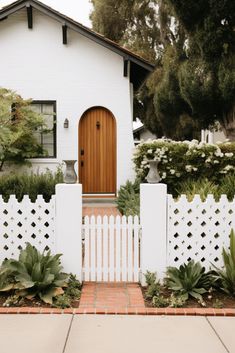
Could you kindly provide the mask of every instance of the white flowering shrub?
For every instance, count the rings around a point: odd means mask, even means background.
[[[163,183],[164,182],[168,185],[169,189],[175,189],[176,184],[189,179],[196,180],[199,178],[206,178],[218,184],[222,176],[224,176],[235,171],[235,143],[227,142],[223,143],[211,144],[201,143],[196,140],[179,142],[167,139],[159,139],[142,142],[135,148],[133,159],[137,176],[141,181],[145,181],[147,175],[149,170],[149,165],[148,160],[155,160],[159,161],[159,173]]]

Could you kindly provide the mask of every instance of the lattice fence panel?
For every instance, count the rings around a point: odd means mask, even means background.
[[[18,202],[14,195],[11,195],[9,201],[5,203],[0,194],[0,262],[7,258],[17,258],[20,251],[25,245],[28,242],[35,246],[38,250],[43,251],[44,249],[54,251],[55,249],[55,196],[52,197],[49,203],[46,203],[41,195],[38,196],[36,202],[32,203],[28,196],[26,195],[21,202]]]
[[[207,269],[211,268],[211,262],[219,267],[223,265],[222,256],[222,247],[229,248],[229,235],[232,227],[235,229],[235,198],[232,203],[228,201],[226,195],[222,195],[219,202],[215,202],[213,195],[208,195],[206,201],[202,202],[199,195],[196,195],[192,202],[188,201],[185,195],[182,195],[179,200],[175,201],[171,195],[168,195],[168,266],[178,266],[192,259],[196,261],[201,261],[202,265]]]

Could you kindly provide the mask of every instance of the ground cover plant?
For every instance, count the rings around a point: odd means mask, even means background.
[[[232,229],[230,236],[230,246],[229,250],[223,249],[222,253],[224,265],[222,269],[215,267],[207,273],[199,262],[190,261],[186,264],[181,265],[179,268],[173,267],[168,267],[163,284],[158,281],[156,274],[147,272],[145,276],[147,285],[144,294],[147,305],[157,307],[212,307],[216,308],[229,307],[235,308],[235,235]]]
[[[44,173],[18,174],[12,174],[0,176],[0,194],[3,198],[6,203],[11,195],[15,195],[18,201],[21,201],[24,195],[28,195],[32,202],[34,202],[38,195],[42,195],[47,203],[55,193],[55,186],[59,183],[63,183],[63,171],[59,168],[54,174],[49,170]]]
[[[8,306],[23,305],[27,303],[34,306],[36,301],[37,305],[43,306],[46,304],[53,306],[64,308],[71,306],[74,300],[79,300],[80,296],[81,285],[79,281],[77,281],[75,276],[64,273],[60,260],[61,254],[53,255],[49,251],[40,253],[36,248],[29,244],[27,244],[26,248],[21,251],[18,260],[10,259],[3,262],[0,268],[0,303],[4,306]]]

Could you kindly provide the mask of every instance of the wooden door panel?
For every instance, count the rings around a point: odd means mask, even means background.
[[[116,126],[115,119],[109,111],[103,108],[93,108],[85,113],[80,122],[79,127],[79,177],[80,181],[83,185],[83,193],[116,193]],[[84,156],[81,155],[81,150],[84,150]],[[80,166],[82,162],[84,166]]]

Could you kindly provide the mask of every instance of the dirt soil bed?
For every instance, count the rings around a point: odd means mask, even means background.
[[[0,297],[0,307],[32,307],[37,308],[35,307],[46,308],[55,308],[55,306],[48,304],[45,303],[39,299],[38,298],[30,300],[25,298],[23,298],[18,302],[15,304],[8,305],[4,305],[4,304],[9,297],[11,295],[2,294],[1,292]],[[78,308],[79,306],[79,300],[72,300],[71,303],[71,308]]]
[[[221,292],[215,291],[214,290],[212,294],[207,294],[203,296],[203,300],[206,304],[205,308],[224,308],[222,309],[229,308],[235,308],[235,298],[227,295]],[[201,308],[203,307],[196,299],[190,298],[183,306],[183,308]],[[153,307],[151,299],[146,299],[146,296],[145,296],[147,289],[142,287],[142,291],[145,302],[146,307]],[[161,289],[161,295],[165,298],[170,298],[172,292],[163,286]],[[219,302],[221,305],[217,306]],[[212,296],[212,298],[209,297]]]

